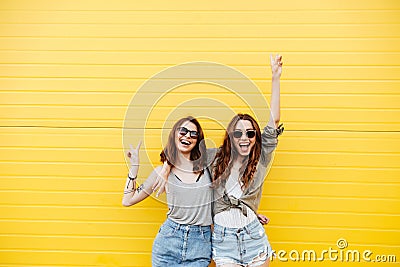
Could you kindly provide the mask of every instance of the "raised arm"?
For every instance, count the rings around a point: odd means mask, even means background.
[[[282,58],[283,57],[278,54],[274,57],[271,53],[270,57],[270,61],[272,74],[272,85],[271,92],[270,111],[271,109],[270,119],[268,123],[268,126],[275,128],[277,128],[279,124],[280,118],[280,78],[282,71]]]
[[[261,154],[260,163],[265,166],[269,164],[272,159],[272,153],[275,149],[277,145],[277,138],[283,131],[282,125],[279,125],[280,119],[280,78],[282,71],[282,57],[279,55],[274,56],[270,55],[272,78],[271,100],[270,103],[270,112],[271,112],[269,121],[267,125],[264,129],[262,133],[262,150]]]
[[[136,184],[137,175],[139,167],[139,152],[141,143],[140,141],[138,145],[135,150],[130,144],[130,150],[127,155],[130,160],[130,166],[124,189],[124,194],[122,200],[122,206],[130,206],[142,201],[149,196],[152,192],[151,185],[153,182],[155,174],[157,170],[156,168],[152,173],[147,179],[141,186],[137,187]]]

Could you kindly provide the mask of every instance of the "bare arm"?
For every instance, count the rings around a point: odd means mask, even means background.
[[[139,153],[141,143],[140,141],[138,145],[135,150],[130,144],[130,150],[127,155],[130,160],[130,166],[124,189],[124,194],[122,200],[122,206],[130,206],[142,201],[148,197],[152,192],[151,185],[155,179],[155,174],[162,168],[160,167],[156,168],[152,173],[142,185],[138,187],[136,185],[136,180],[139,167]]]
[[[163,167],[159,166],[153,171],[143,184],[136,188],[136,181],[134,181],[133,185],[132,183],[128,185],[129,181],[128,180],[125,186],[124,195],[122,201],[122,205],[127,207],[138,203],[142,201],[152,194],[154,192],[152,188],[152,185],[158,176],[162,168]]]
[[[260,161],[266,167],[272,159],[272,155],[271,154],[275,149],[277,145],[277,137],[282,133],[283,129],[282,125],[279,125],[280,119],[280,78],[282,71],[282,58],[279,54],[274,57],[271,54],[270,58],[271,62],[272,80],[271,98],[270,107],[270,118],[267,125],[262,133],[262,151]]]
[[[271,100],[270,107],[271,112],[270,117],[270,119],[267,125],[277,129],[280,119],[280,78],[282,71],[282,57],[278,53],[274,58],[272,54],[271,53],[270,57],[272,76]]]
[[[156,177],[154,182],[152,186],[152,190],[154,191],[158,190],[156,194],[156,198],[157,197],[162,193],[165,191],[167,194],[168,192],[168,177],[170,173],[171,169],[171,167],[166,160],[163,164],[162,168],[158,173],[157,177]]]

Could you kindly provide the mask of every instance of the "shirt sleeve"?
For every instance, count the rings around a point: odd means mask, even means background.
[[[150,195],[154,192],[153,191],[152,187],[154,183],[155,182],[159,172],[161,171],[162,167],[163,166],[157,166],[152,172],[142,184],[138,185],[136,190],[139,192],[142,191],[146,192],[149,196]]]
[[[272,154],[274,151],[277,145],[278,141],[278,136],[281,135],[284,129],[283,124],[280,124],[276,129],[272,127],[267,125],[264,129],[261,136],[262,146],[262,148],[260,162],[262,165],[267,166],[271,160],[272,158]]]

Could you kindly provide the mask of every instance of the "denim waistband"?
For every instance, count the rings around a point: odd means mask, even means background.
[[[164,223],[164,225],[167,225],[174,228],[178,230],[180,229],[184,229],[189,230],[189,229],[193,231],[194,230],[207,230],[211,228],[211,226],[210,225],[206,226],[199,225],[195,225],[181,224],[177,223],[169,218],[167,218],[167,219]]]
[[[234,228],[224,227],[220,225],[216,224],[214,224],[214,231],[218,231],[227,234],[234,234],[239,233],[243,231],[245,231],[249,233],[252,230],[260,226],[261,224],[258,219],[256,219],[252,221],[252,222],[241,228]]]

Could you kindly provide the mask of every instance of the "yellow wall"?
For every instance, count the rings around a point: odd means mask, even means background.
[[[190,61],[213,61],[235,67],[253,80],[268,97],[270,88],[268,57],[270,52],[280,52],[284,57],[284,71],[282,79],[282,117],[286,130],[280,141],[273,166],[264,189],[261,211],[272,219],[267,231],[272,246],[276,250],[337,249],[336,240],[346,238],[349,249],[370,250],[375,254],[396,255],[400,263],[400,134],[400,2],[396,0],[214,1],[178,1],[32,0],[0,0],[0,13],[0,266],[149,266],[152,240],[165,216],[166,206],[151,198],[136,207],[123,208],[120,203],[127,170],[122,149],[122,129],[125,112],[135,91],[150,77],[169,66]],[[155,163],[161,145],[158,128],[148,131],[147,139],[149,155]],[[339,265],[344,263],[326,260],[318,263],[299,263],[303,266]],[[299,266],[297,262],[275,260],[272,266]],[[215,130],[206,132],[218,144],[221,131]],[[144,177],[151,169],[150,162],[144,162],[140,174]],[[221,97],[222,92],[208,88],[211,98]],[[345,266],[364,266],[363,263],[349,263]],[[162,121],[164,115],[160,114],[152,119]]]

